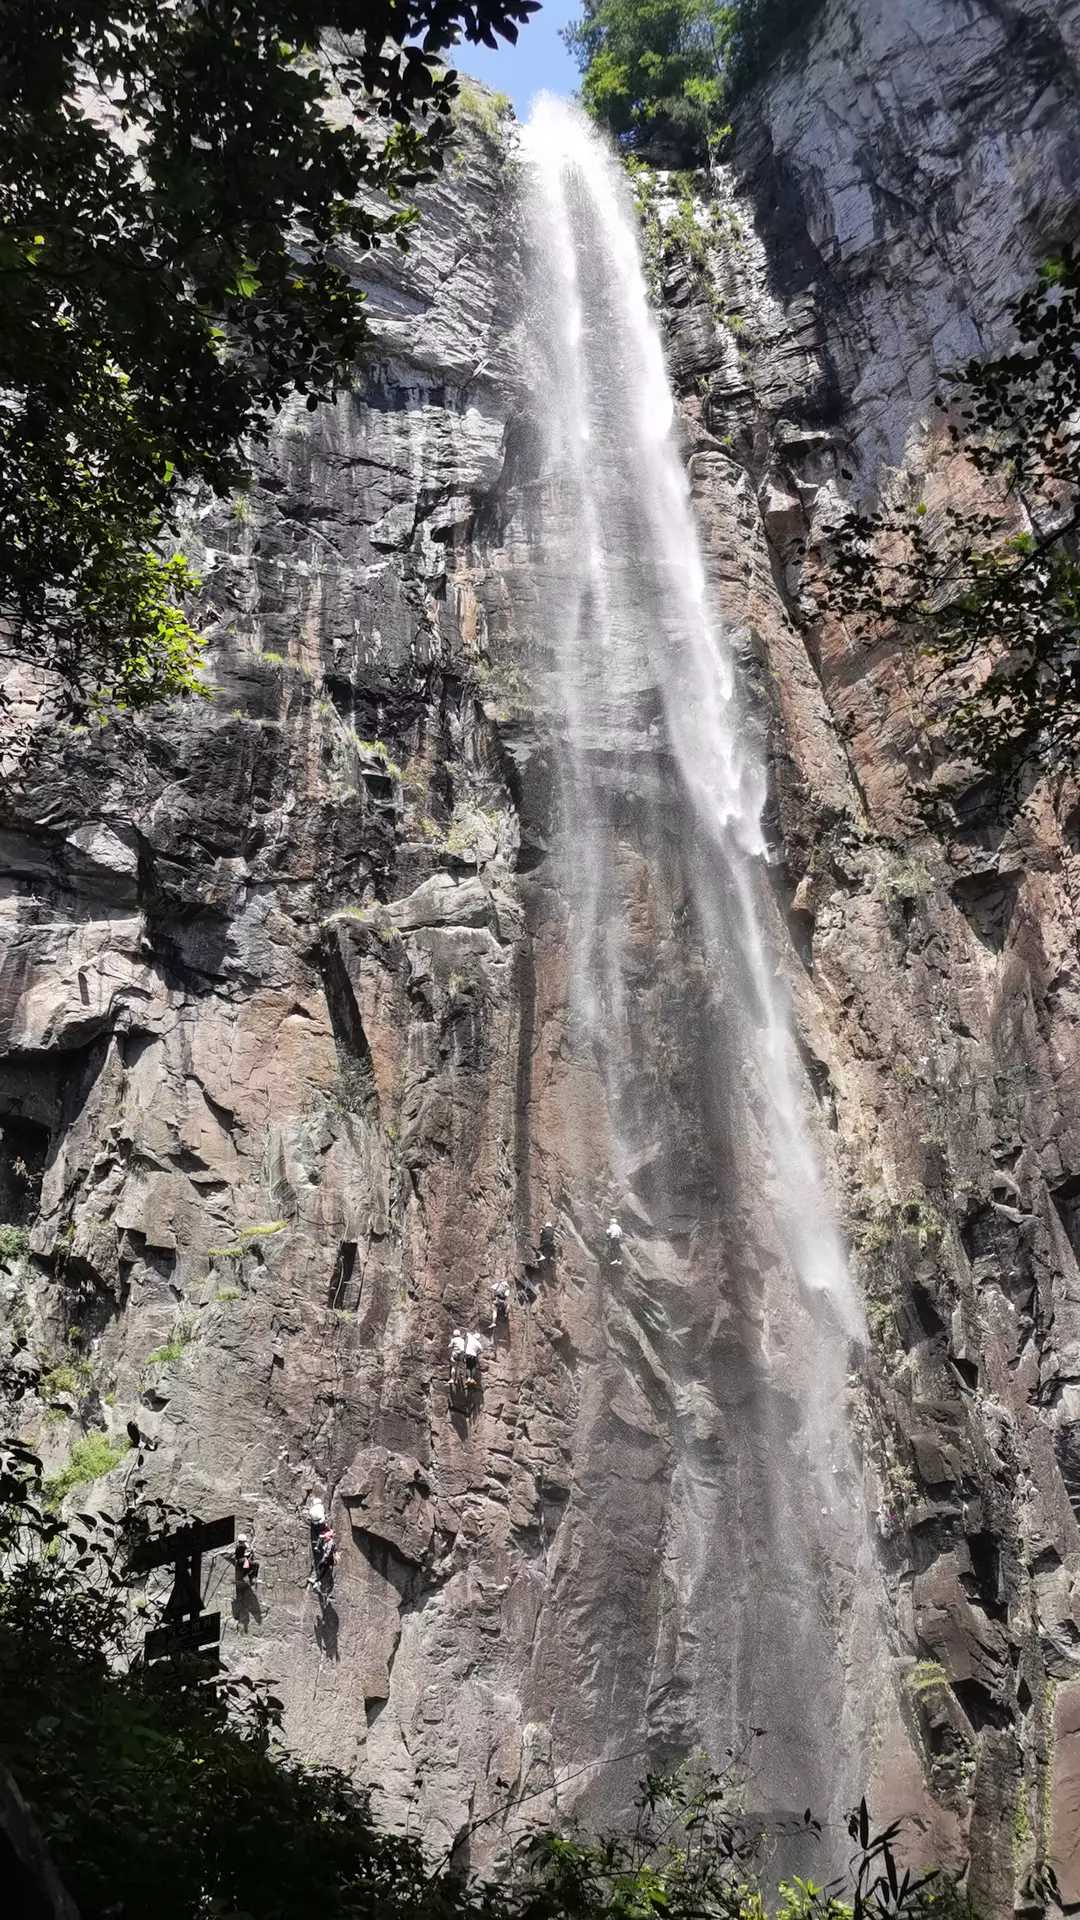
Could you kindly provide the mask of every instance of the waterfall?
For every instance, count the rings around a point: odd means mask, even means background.
[[[629,1251],[605,1293],[611,1395],[625,1391],[619,1374],[668,1383],[672,1522],[663,1549],[669,1600],[638,1722],[656,1747],[725,1743],[752,1721],[767,1729],[755,1761],[754,1787],[763,1805],[838,1813],[863,1724],[849,1679],[852,1606],[868,1557],[858,1476],[849,1455],[843,1394],[862,1318],[816,1163],[784,989],[765,940],[769,908],[761,817],[766,788],[762,754],[738,695],[732,645],[713,615],[660,337],[648,303],[630,191],[618,162],[575,109],[543,97],[522,137],[529,341],[543,467],[531,528],[543,628],[529,665],[554,741],[559,829],[554,861],[567,917],[566,1032],[588,1092],[566,1118],[570,1214],[587,1241],[612,1206],[621,1214]]]

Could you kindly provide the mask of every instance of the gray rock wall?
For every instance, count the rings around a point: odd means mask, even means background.
[[[45,1375],[19,1424],[61,1466],[84,1428],[122,1439],[130,1417],[157,1443],[139,1466],[154,1491],[254,1526],[264,1573],[258,1605],[231,1599],[231,1570],[217,1570],[230,1660],[277,1680],[298,1746],[361,1771],[395,1820],[421,1816],[434,1846],[479,1856],[558,1800],[615,1805],[651,1753],[725,1738],[754,1694],[732,1651],[754,1604],[754,1504],[731,1520],[733,1456],[760,1329],[702,1263],[664,1266],[679,1237],[670,1221],[614,1297],[597,1261],[605,1179],[598,1087],[567,1041],[566,921],[551,856],[556,749],[543,691],[544,602],[533,563],[538,469],[522,323],[515,182],[504,139],[473,122],[428,204],[418,247],[366,270],[381,344],[351,397],[284,419],[250,507],[207,506],[191,546],[205,579],[215,698],[96,734],[44,734],[4,803],[0,1214],[31,1238],[2,1264],[4,1303]],[[986,1912],[1007,1912],[1022,1871],[1045,1850],[1076,1886],[1080,1703],[1080,1233],[1075,916],[1077,795],[1066,782],[1007,811],[935,749],[933,701],[886,637],[866,655],[814,620],[815,545],[835,497],[887,485],[904,462],[943,497],[961,478],[924,428],[927,398],[956,354],[991,347],[1041,251],[1075,226],[1077,5],[834,0],[744,111],[730,167],[711,184],[714,289],[675,267],[663,284],[665,322],[714,590],[739,638],[750,696],[770,739],[774,949],[791,982],[813,1123],[867,1294],[873,1351],[851,1394],[888,1604],[849,1644],[851,1720],[835,1729],[839,1765],[874,1708],[868,1768],[879,1811],[912,1813],[923,1851],[973,1861],[973,1890]],[[692,1084],[700,963],[628,806],[626,861],[651,860],[633,951],[645,1023],[673,1037],[668,1083]],[[498,1338],[472,1418],[446,1404],[447,1330],[479,1319],[499,1276],[536,1288]],[[332,1608],[311,1595],[305,1506],[313,1490],[330,1501],[343,1550]],[[659,1275],[703,1361],[688,1399],[649,1315]],[[687,1213],[714,1220],[725,1197],[691,1153]],[[537,1268],[536,1230],[548,1214],[561,1226],[556,1273]],[[820,1590],[841,1635],[851,1578],[835,1568]],[[949,831],[930,834],[912,792],[932,779]],[[767,1283],[768,1240],[748,1253],[747,1299]],[[95,1490],[120,1497],[133,1455]]]

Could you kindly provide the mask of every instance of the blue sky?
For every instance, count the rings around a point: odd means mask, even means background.
[[[516,47],[500,40],[498,52],[462,43],[456,54],[458,69],[511,96],[519,120],[527,120],[533,95],[544,90],[565,95],[576,91],[579,79],[577,68],[559,37],[559,29],[582,11],[577,0],[542,0],[541,8],[520,31]]]

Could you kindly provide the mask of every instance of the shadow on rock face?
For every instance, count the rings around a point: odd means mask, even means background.
[[[483,1410],[483,1374],[477,1373],[465,1388],[452,1384],[448,1387],[448,1411],[451,1423],[462,1441],[467,1437],[470,1422]]]
[[[232,1616],[239,1630],[247,1632],[252,1624],[262,1624],[263,1610],[255,1590],[246,1584],[237,1585],[232,1604]]]
[[[523,1274],[517,1281],[517,1297],[519,1306],[528,1308],[534,1305],[539,1296],[539,1280],[546,1274],[550,1277],[554,1278],[554,1263],[552,1260],[545,1269],[526,1263]]]
[[[328,1601],[323,1606],[315,1623],[315,1638],[321,1652],[328,1658],[336,1662],[339,1657],[338,1645],[339,1625],[339,1616],[333,1604]]]

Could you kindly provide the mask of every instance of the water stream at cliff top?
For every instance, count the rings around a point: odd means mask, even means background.
[[[643,1689],[642,1724],[661,1749],[724,1742],[752,1722],[767,1728],[753,1779],[761,1804],[836,1811],[851,1709],[844,1669],[844,1611],[866,1552],[861,1502],[846,1440],[843,1387],[862,1318],[816,1164],[784,990],[764,938],[768,903],[761,815],[766,791],[763,761],[738,696],[732,644],[713,617],[687,476],[675,439],[673,397],[644,279],[629,187],[615,159],[575,110],[543,98],[523,138],[530,329],[544,475],[533,528],[545,631],[534,661],[556,737],[559,895],[567,904],[567,1040],[589,1090],[565,1124],[574,1176],[566,1207],[582,1239],[597,1245],[607,1208],[620,1212],[629,1250],[606,1293],[612,1404],[636,1390],[655,1408],[658,1376],[670,1381],[671,1525],[662,1548],[671,1603]]]

